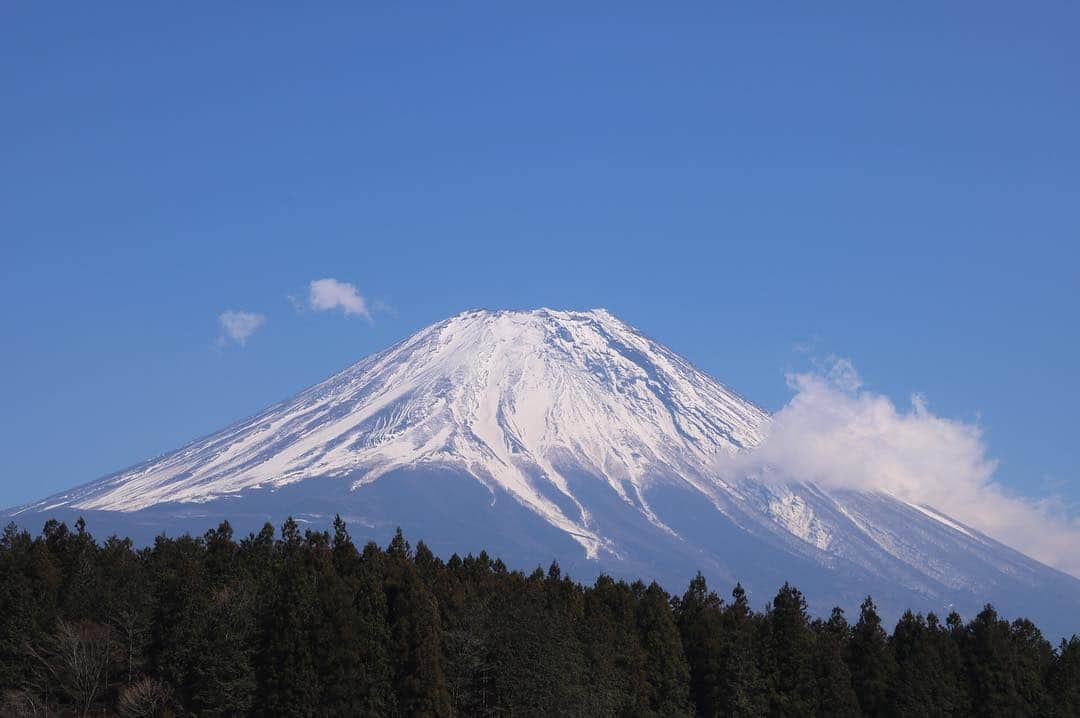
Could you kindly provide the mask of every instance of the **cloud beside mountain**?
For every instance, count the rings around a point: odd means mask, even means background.
[[[1054,497],[1031,499],[1014,495],[994,477],[997,462],[988,457],[981,430],[977,425],[934,415],[921,395],[912,396],[910,409],[899,408],[887,397],[865,389],[854,367],[847,360],[835,359],[815,372],[789,375],[788,380],[796,395],[774,416],[763,443],[751,452],[721,462],[721,471],[749,471],[776,481],[811,482],[829,488],[884,491],[910,503],[929,505],[1045,563],[1080,577],[1080,557],[1074,549],[1080,544],[1080,522],[1066,513],[1062,502]]]

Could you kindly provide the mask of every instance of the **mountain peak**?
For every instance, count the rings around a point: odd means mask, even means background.
[[[1029,606],[1033,594],[1045,599],[1039,611],[1047,618],[1076,616],[1080,584],[924,507],[914,507],[887,495],[763,481],[748,475],[720,475],[721,458],[758,446],[771,422],[766,413],[606,310],[572,311],[541,308],[521,311],[473,309],[440,321],[273,407],[171,453],[8,514],[18,519],[88,514],[115,526],[187,526],[223,519],[250,524],[292,515],[325,524],[338,512],[373,539],[397,526],[410,527],[443,553],[496,546],[523,567],[556,556],[561,565],[683,582],[698,569],[715,579],[771,590],[787,579],[821,591],[820,612],[872,593],[889,601],[894,616],[907,607],[939,611],[994,602]]]
[[[596,308],[585,310],[560,310],[547,307],[541,307],[530,309],[493,309],[477,307],[462,311],[446,320],[447,322],[462,321],[491,320],[501,318],[515,318],[521,320],[535,319],[540,320],[549,320],[559,322],[587,319],[600,320],[613,320],[625,324],[606,308]]]
[[[700,487],[716,452],[734,452],[757,443],[767,415],[675,354],[603,310],[565,311],[544,308],[526,311],[470,310],[430,326],[265,412],[171,453],[67,495],[61,503],[82,508],[131,511],[166,502],[204,502],[253,488],[278,487],[316,477],[338,477],[357,489],[398,468],[425,465],[449,466],[468,472],[491,490],[504,490],[554,526],[575,537],[592,556],[604,542],[589,525],[588,512],[570,489],[568,473],[586,470],[622,498],[649,511],[642,490],[654,481],[689,481]]]

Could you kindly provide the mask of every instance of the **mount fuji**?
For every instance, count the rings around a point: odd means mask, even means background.
[[[444,556],[486,549],[514,568],[530,569],[554,559],[579,580],[603,573],[657,580],[677,593],[699,569],[719,591],[740,581],[760,605],[786,580],[805,591],[813,611],[825,612],[835,604],[851,610],[869,592],[888,619],[908,608],[970,616],[988,601],[1010,616],[1026,615],[1054,637],[1080,631],[1080,580],[1052,569],[925,505],[912,504],[886,493],[828,489],[807,483],[780,484],[718,471],[719,459],[753,450],[765,438],[771,416],[674,353],[605,311],[540,311],[469,311],[435,324],[265,411],[167,454],[69,491],[7,511],[5,517],[34,530],[46,519],[84,517],[97,535],[114,532],[146,542],[160,532],[200,531],[227,519],[241,532],[292,516],[321,529],[340,513],[356,537],[384,542],[397,525]]]

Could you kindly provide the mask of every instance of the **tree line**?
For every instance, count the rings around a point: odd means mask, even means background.
[[[0,541],[0,714],[6,716],[452,716],[552,715],[565,716],[920,716],[1080,716],[1080,637],[1053,646],[1029,620],[1006,621],[990,605],[966,623],[955,613],[944,618],[907,612],[888,634],[869,596],[852,624],[838,607],[827,619],[810,617],[801,591],[785,583],[762,611],[753,610],[739,585],[726,600],[710,590],[699,573],[681,596],[671,596],[658,586],[600,576],[591,587],[574,582],[555,565],[526,575],[483,553],[441,561],[421,542],[413,549],[399,531],[385,549],[373,543],[358,547],[339,517],[331,532],[301,530],[293,519],[237,540],[227,522],[199,537],[158,538],[152,546],[137,549],[129,539],[94,540],[80,518],[73,529],[51,520],[36,537],[9,524]]]

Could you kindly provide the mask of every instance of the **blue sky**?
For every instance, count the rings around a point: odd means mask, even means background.
[[[5,346],[0,355],[0,505],[11,505],[96,478],[241,418],[428,324],[466,308],[607,307],[768,409],[779,410],[792,396],[784,376],[832,353],[851,358],[869,387],[902,403],[921,392],[937,414],[980,424],[1001,484],[1028,497],[1055,493],[1080,506],[1080,464],[1075,447],[1080,423],[1080,151],[1079,4],[953,3],[718,4],[557,6],[352,4],[312,10],[197,8],[7,6],[0,24],[0,243],[0,318]],[[370,321],[338,312],[296,311],[289,300],[326,276],[353,284],[375,310]],[[243,346],[220,340],[218,316],[229,309],[267,317]]]

